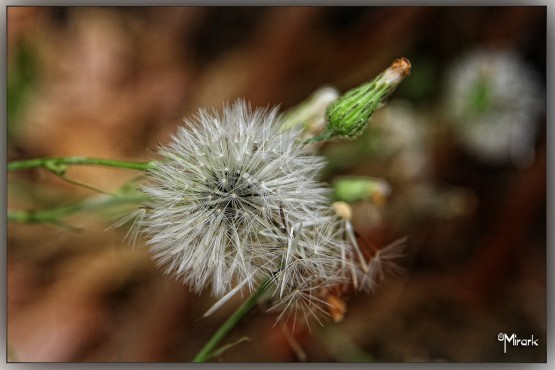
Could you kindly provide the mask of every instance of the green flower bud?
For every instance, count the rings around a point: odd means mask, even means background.
[[[366,177],[346,177],[338,179],[334,182],[335,195],[335,199],[351,203],[360,200],[370,199],[374,202],[379,204],[383,203],[391,191],[391,189],[388,183],[381,179]]]
[[[392,65],[373,80],[347,92],[343,95],[335,102],[329,106],[326,112],[326,118],[328,122],[326,137],[333,137],[354,138],[361,134],[371,116],[376,110],[382,106],[390,95],[405,77],[409,76],[411,66],[409,61],[405,58],[401,58],[394,61]]]

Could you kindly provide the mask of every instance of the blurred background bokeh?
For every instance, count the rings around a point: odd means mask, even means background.
[[[145,161],[156,157],[156,144],[166,142],[179,123],[201,107],[216,108],[241,96],[256,106],[280,105],[283,111],[300,103],[321,86],[332,86],[343,92],[373,78],[395,59],[404,56],[412,62],[412,72],[382,109],[376,113],[364,135],[355,140],[327,143],[319,151],[330,160],[323,177],[331,183],[343,176],[368,176],[386,180],[392,191],[387,197],[369,197],[353,203],[353,225],[365,238],[380,246],[407,235],[407,257],[400,261],[405,273],[387,280],[373,295],[359,294],[346,298],[347,312],[343,321],[292,333],[275,324],[275,315],[256,309],[232,333],[227,343],[247,335],[252,341],[238,344],[215,361],[383,361],[544,362],[546,358],[546,143],[545,88],[546,62],[546,7],[263,7],[115,8],[9,7],[7,12],[8,60],[8,161],[42,157],[85,156]],[[108,228],[126,208],[87,210],[62,219],[59,224],[8,223],[7,295],[9,352],[11,361],[189,361],[239,302],[239,297],[209,318],[198,320],[214,301],[208,294],[198,296],[154,267],[145,248],[132,248],[123,240],[126,228]],[[8,179],[8,206],[10,210],[40,210],[77,203],[103,195],[68,183],[44,170],[10,172]],[[114,192],[138,174],[132,170],[73,166],[66,175],[108,192]],[[497,333],[514,333],[520,338],[539,338],[539,347],[503,347]]]

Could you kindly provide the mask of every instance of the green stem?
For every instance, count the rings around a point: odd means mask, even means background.
[[[253,295],[238,308],[216,332],[212,337],[197,354],[194,358],[192,362],[206,362],[212,357],[217,346],[223,340],[242,318],[254,308],[258,302],[259,298],[263,295],[270,284],[270,279],[263,284],[258,289]]]
[[[139,202],[146,199],[146,195],[138,195],[136,196],[119,196],[106,198],[104,197],[96,198],[85,202],[41,211],[12,211],[8,210],[7,217],[8,221],[12,222],[29,223],[58,223],[60,218],[74,214],[84,210],[89,210],[118,205],[133,202]]]
[[[65,165],[93,165],[113,167],[124,168],[144,171],[152,167],[152,162],[133,162],[116,160],[99,158],[79,157],[62,157],[58,158],[43,158],[9,162],[6,169],[9,171],[30,169],[32,168],[43,167],[50,170],[59,168],[62,173]]]
[[[318,136],[312,137],[304,140],[303,143],[304,145],[308,144],[332,140],[334,138],[334,134],[331,132],[327,131],[322,134]]]
[[[99,193],[107,195],[111,195],[114,196],[114,194],[108,192],[85,183],[68,177],[64,175],[60,174],[56,172],[53,172],[54,175],[58,177],[62,180],[73,185],[74,185]]]

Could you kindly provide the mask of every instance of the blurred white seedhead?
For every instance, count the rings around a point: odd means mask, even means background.
[[[320,134],[325,130],[326,122],[325,113],[330,104],[337,100],[339,96],[339,92],[333,87],[329,86],[318,88],[308,99],[284,113],[283,118],[283,128],[286,129],[299,126],[303,128],[302,134],[303,138],[310,138]]]
[[[426,126],[426,120],[416,109],[407,102],[399,100],[388,102],[387,106],[377,112],[374,118],[372,137],[379,137],[375,140],[376,154],[392,162],[389,171],[392,178],[404,181],[418,180],[428,176],[429,159],[428,146],[426,141],[429,130]]]
[[[161,146],[159,152],[163,157],[148,174],[150,182],[141,189],[151,197],[145,207],[148,211],[139,223],[156,260],[198,292],[210,285],[214,295],[220,296],[230,291],[236,283],[241,282],[253,289],[267,273],[278,268],[285,255],[288,238],[301,228],[288,230],[288,225],[298,225],[317,222],[318,211],[327,204],[328,189],[317,182],[316,178],[324,163],[322,158],[305,154],[298,140],[298,130],[280,131],[280,121],[276,110],[257,110],[252,113],[244,102],[238,102],[225,108],[221,114],[201,111],[194,121],[186,122],[189,127],[180,127],[168,145]],[[276,235],[283,237],[283,245],[276,243]]]
[[[470,52],[461,58],[449,71],[447,83],[446,109],[461,142],[468,150],[487,162],[502,163],[510,161],[521,166],[529,165],[533,160],[538,116],[543,109],[544,101],[539,78],[514,52],[506,50],[496,50],[481,49]]]

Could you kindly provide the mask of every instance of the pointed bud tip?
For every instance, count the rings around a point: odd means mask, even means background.
[[[397,85],[405,78],[410,75],[411,67],[410,61],[406,58],[402,57],[403,58],[396,59],[391,65],[384,73],[383,79],[385,80],[387,84],[392,85]]]
[[[395,60],[390,67],[393,70],[399,71],[402,75],[404,77],[410,75],[411,68],[411,64],[409,60],[405,57],[401,57],[401,58]]]

